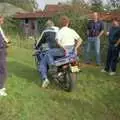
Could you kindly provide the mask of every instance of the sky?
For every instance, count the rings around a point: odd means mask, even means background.
[[[71,0],[37,0],[37,2],[39,6],[39,8],[41,8],[43,10],[46,4],[57,4],[59,2],[66,2]],[[107,0],[102,0],[105,1]],[[86,1],[87,1],[88,0],[86,0]]]
[[[65,2],[69,0],[37,0],[37,2],[39,6],[39,9],[40,7],[43,11],[45,4],[57,4],[59,2]]]

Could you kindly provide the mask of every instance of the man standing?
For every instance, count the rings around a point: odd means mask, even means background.
[[[4,22],[4,17],[0,16],[0,96],[5,96],[8,94],[4,91],[6,90],[4,87],[5,81],[7,76],[6,63],[6,43],[8,43],[8,41],[4,34],[3,30],[2,30],[1,26]]]
[[[119,23],[117,19],[114,19],[112,23],[112,26],[109,32],[108,31],[109,40],[109,44],[107,56],[107,59],[105,68],[102,70],[100,71],[103,72],[111,72],[108,74],[113,75],[117,74],[116,73],[116,68],[118,60],[118,58],[120,50],[120,27]]]
[[[104,31],[104,27],[103,22],[99,20],[99,17],[97,12],[94,12],[93,15],[93,20],[89,21],[87,28],[88,41],[87,48],[86,53],[87,51],[86,57],[87,61],[85,62],[88,64],[90,64],[90,59],[91,61],[90,54],[91,49],[93,46],[96,54],[96,64],[99,65],[101,64],[100,51],[100,37],[103,35]]]

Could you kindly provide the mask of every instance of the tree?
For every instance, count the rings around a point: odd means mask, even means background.
[[[36,0],[0,0],[0,2],[5,3],[5,2],[8,3],[12,4],[16,6],[24,9],[25,10],[30,11],[34,11],[32,10],[37,9],[37,4]]]
[[[91,0],[90,2],[91,6],[91,10],[99,12],[104,10],[103,4],[102,0]]]
[[[120,0],[110,0],[110,3],[112,7],[116,8],[116,9],[120,7]]]
[[[83,0],[72,0],[72,4],[85,4],[85,1]]]

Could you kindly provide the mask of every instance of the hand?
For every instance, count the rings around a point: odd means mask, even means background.
[[[98,39],[100,39],[100,36],[97,36]]]
[[[75,49],[75,54],[77,55],[78,54],[77,49],[76,47]]]
[[[63,48],[64,50],[64,54],[66,57],[67,53],[67,50]]]
[[[115,44],[114,47],[117,47],[118,45],[119,44]]]

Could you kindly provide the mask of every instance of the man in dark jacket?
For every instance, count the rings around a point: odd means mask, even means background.
[[[59,28],[54,26],[54,23],[50,20],[49,19],[46,23],[46,28],[42,33],[37,44],[36,49],[39,49],[40,46],[43,46],[48,48],[49,49],[54,49],[54,52],[56,49],[56,55],[61,56],[63,54],[59,48],[59,50],[57,49],[58,47],[56,40],[55,39],[57,31],[58,33]],[[40,62],[39,71],[41,73],[42,81],[43,79],[42,87],[45,88],[49,83],[48,79],[47,78],[47,73],[48,69],[47,68],[48,64],[48,60],[47,57],[43,57]]]
[[[0,96],[5,96],[8,94],[4,91],[6,90],[4,87],[5,81],[7,76],[6,63],[6,43],[8,43],[8,41],[4,34],[3,30],[2,29],[0,25]],[[0,24],[1,26],[4,22],[4,18],[1,16],[0,17]]]
[[[104,69],[100,71],[103,72],[111,72],[108,74],[113,75],[117,74],[116,73],[116,68],[119,54],[120,50],[120,27],[119,23],[117,19],[114,19],[112,23],[112,26],[108,34],[109,36],[109,45],[107,57],[106,65]]]
[[[55,71],[56,73],[56,67],[54,61],[56,57],[59,58],[57,57],[62,57],[66,55],[67,56],[70,52],[74,52],[74,55],[77,55],[77,51],[82,42],[82,39],[81,38],[76,31],[70,28],[69,29],[70,20],[67,16],[63,16],[60,18],[60,22],[61,28],[58,32],[56,36],[55,40],[57,43],[58,47],[54,48],[53,48],[49,50],[48,51],[44,58],[45,58],[44,62],[47,58],[47,62],[49,66],[50,70],[50,72],[54,74]],[[42,87],[46,88],[49,84],[49,81],[47,77],[47,74],[45,74],[44,75],[45,79],[43,83]],[[45,73],[45,72],[47,73],[46,70],[44,73]]]

